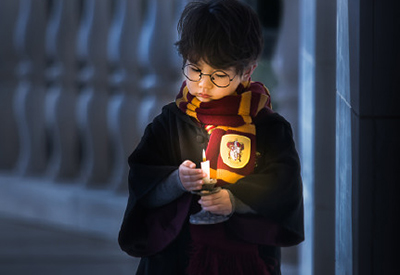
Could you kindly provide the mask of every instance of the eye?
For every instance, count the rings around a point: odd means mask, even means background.
[[[221,78],[219,79],[229,77],[226,73],[221,71],[218,71],[214,73],[213,76],[215,78]]]
[[[198,68],[194,66],[190,65],[187,67],[189,67],[191,71],[198,73],[201,73],[201,70]]]

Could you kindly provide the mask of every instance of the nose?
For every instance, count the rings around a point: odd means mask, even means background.
[[[211,80],[211,75],[207,74],[203,74],[199,82],[198,81],[199,87],[204,88],[212,88],[213,86],[213,84]]]

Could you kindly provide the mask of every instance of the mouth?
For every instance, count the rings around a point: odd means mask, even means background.
[[[204,99],[209,98],[212,96],[205,94],[201,93],[197,95],[199,96],[197,97],[206,98]]]

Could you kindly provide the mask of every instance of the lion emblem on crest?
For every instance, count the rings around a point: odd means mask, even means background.
[[[227,143],[227,146],[229,149],[228,159],[230,159],[236,162],[237,161],[241,162],[242,151],[244,150],[244,144],[239,142],[236,139],[235,141]]]

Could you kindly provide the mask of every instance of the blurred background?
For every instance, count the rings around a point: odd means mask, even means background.
[[[127,199],[127,158],[139,141],[145,127],[166,103],[173,101],[182,81],[181,62],[173,44],[177,39],[176,25],[186,0],[0,0],[0,274],[114,274],[134,274],[138,260],[125,255],[118,247],[117,238]],[[305,203],[306,241],[299,246],[282,249],[283,274],[388,274],[395,269],[393,227],[396,206],[394,197],[399,165],[399,126],[400,112],[396,103],[399,99],[399,70],[398,37],[400,12],[399,3],[394,0],[372,1],[335,0],[246,0],[259,14],[264,30],[265,50],[253,78],[264,83],[271,91],[274,110],[286,117],[292,125],[302,164]]]

